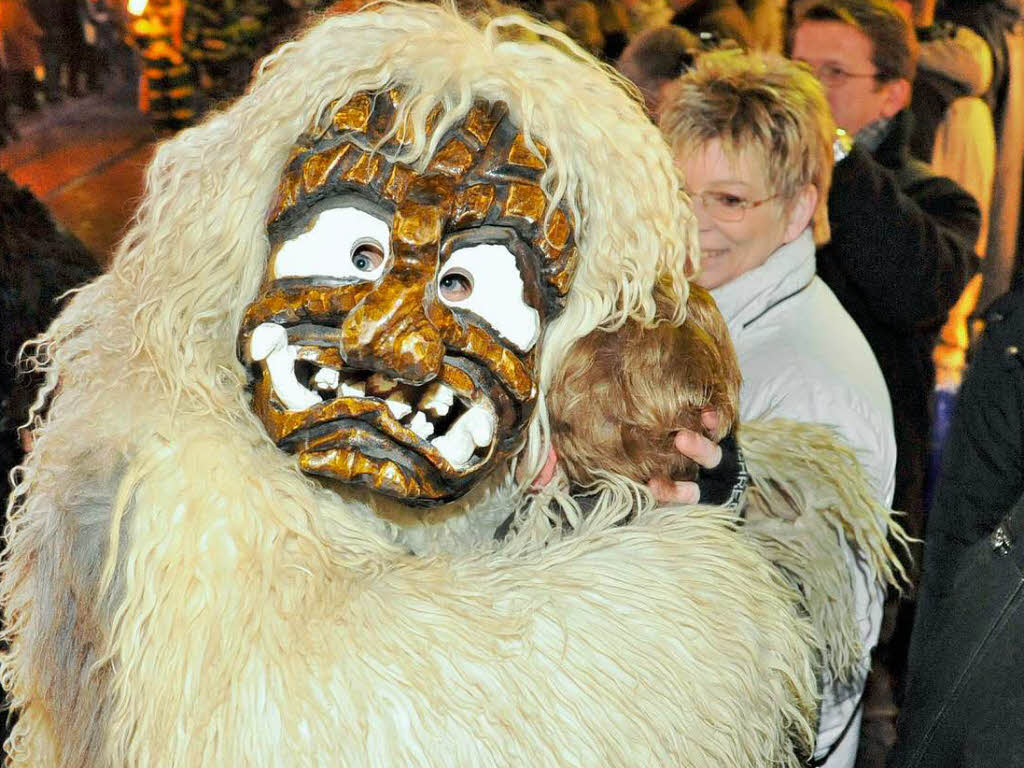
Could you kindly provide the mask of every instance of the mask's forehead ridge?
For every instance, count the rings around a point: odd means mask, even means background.
[[[410,163],[396,161],[417,137],[428,145],[441,115],[436,105],[418,128],[402,107],[402,92],[395,88],[379,94],[358,94],[341,106],[315,130],[301,136],[288,161],[278,198],[269,219],[268,230],[273,242],[290,235],[307,210],[324,199],[352,189],[378,197],[382,203],[395,208],[408,200],[446,206],[448,232],[484,225],[499,225],[512,228],[539,254],[538,265],[546,303],[553,315],[562,308],[578,261],[573,225],[564,205],[551,209],[541,181],[547,167],[548,149],[538,140],[531,147],[510,117],[506,104],[476,101],[462,120],[445,130],[421,175]]]

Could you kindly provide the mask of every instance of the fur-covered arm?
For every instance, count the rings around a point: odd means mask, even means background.
[[[746,520],[744,529],[762,552],[794,578],[804,596],[804,605],[821,639],[825,664],[835,677],[842,679],[859,663],[861,652],[848,550],[852,548],[854,557],[864,561],[878,586],[907,584],[907,576],[900,556],[908,556],[906,535],[896,520],[896,514],[878,501],[867,476],[854,454],[829,427],[780,419],[744,422],[738,436],[752,481],[741,507]]]

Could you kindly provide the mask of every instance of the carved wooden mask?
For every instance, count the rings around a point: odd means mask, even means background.
[[[336,111],[329,127],[301,137],[290,158],[268,226],[271,254],[260,294],[247,309],[239,337],[240,358],[251,368],[254,382],[253,407],[278,447],[298,455],[302,470],[313,475],[361,485],[418,507],[455,500],[521,447],[536,399],[537,346],[546,325],[559,313],[577,261],[573,227],[563,208],[548,212],[548,201],[539,183],[548,151],[538,144],[541,157],[529,150],[503,104],[476,103],[461,123],[445,133],[423,173],[391,160],[411,133],[402,129],[378,147],[394,122],[399,91],[358,95]]]

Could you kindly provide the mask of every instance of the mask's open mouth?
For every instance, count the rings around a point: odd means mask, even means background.
[[[283,447],[301,450],[322,450],[343,447],[354,421],[373,429],[376,455],[389,452],[380,447],[382,440],[399,444],[390,446],[397,459],[403,449],[420,455],[444,476],[461,476],[488,459],[494,447],[497,423],[495,405],[463,370],[445,364],[439,378],[420,386],[403,383],[376,372],[346,367],[336,345],[326,340],[296,339],[290,342],[284,326],[266,322],[254,329],[248,343],[251,360],[265,363],[265,376],[269,378],[268,405],[278,411],[274,439]]]

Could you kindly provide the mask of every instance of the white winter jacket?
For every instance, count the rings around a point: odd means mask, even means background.
[[[774,251],[763,265],[711,291],[727,322],[736,349],[743,378],[740,400],[741,419],[784,418],[830,425],[854,449],[882,502],[889,506],[893,497],[896,448],[890,399],[878,364],[861,332],[825,283],[815,276],[815,245],[809,228],[796,239]],[[860,719],[858,704],[881,623],[883,593],[873,572],[850,551],[850,563],[864,648],[861,676],[842,685],[826,680],[815,757],[821,758],[841,739],[825,764],[829,768],[852,768],[855,761]]]

